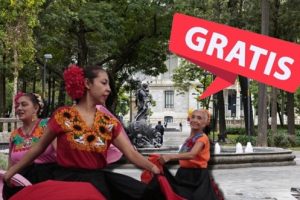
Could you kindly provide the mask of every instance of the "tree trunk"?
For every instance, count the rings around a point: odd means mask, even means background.
[[[285,119],[286,111],[285,113],[286,109],[285,105],[286,103],[286,94],[285,96],[286,93],[282,90],[281,89],[282,98],[281,105],[281,109],[282,117],[283,125],[285,125]]]
[[[239,75],[239,79],[241,90],[241,95],[243,106],[244,110],[243,108],[244,115],[245,129],[248,130],[249,125],[248,125],[250,121],[250,135],[253,135],[254,131],[254,126],[253,113],[251,95],[249,91],[248,93],[249,88],[248,84],[248,80],[246,77],[240,76]],[[248,106],[248,98],[250,98],[250,106]],[[250,107],[250,115],[249,117],[249,112],[248,107]]]
[[[223,91],[221,91],[217,93],[217,102],[213,104],[216,104],[218,109],[219,119],[219,133],[221,137],[221,138],[225,138],[226,127],[225,114],[225,109],[224,98]],[[213,99],[215,99],[214,97]]]
[[[273,137],[276,133],[277,134],[277,96],[278,92],[276,88],[274,87],[272,87],[271,96],[271,133],[270,138],[271,136],[271,142],[272,142],[271,146],[273,146]],[[275,5],[274,8],[273,20],[274,28],[274,36],[278,37],[279,35],[279,29],[278,24],[279,14],[280,4],[279,0],[275,0],[274,5]]]
[[[267,126],[268,122],[267,121],[268,117],[267,112],[267,87],[264,83],[259,83],[259,89],[258,100],[259,98],[258,105],[258,132],[257,145],[260,146],[267,146]],[[262,13],[261,20],[261,30],[262,34],[267,35],[268,35],[269,31],[269,4],[268,0],[261,0],[261,9]]]
[[[292,93],[287,92],[287,113],[288,121],[287,119],[288,127],[288,133],[291,135],[295,135],[295,121],[294,104],[294,94]]]
[[[277,89],[273,87],[272,86],[271,99],[271,142],[272,142],[271,146],[273,146],[273,137],[276,133],[277,135]]]
[[[58,99],[58,107],[63,106],[65,103],[65,96],[66,98],[65,91],[64,82],[62,79],[60,82],[59,94]]]
[[[88,47],[87,42],[86,44],[85,32],[86,34],[84,23],[82,20],[80,20],[79,25],[79,32],[77,33],[78,41],[78,50],[79,48],[78,55],[78,65],[84,67],[87,65]]]
[[[27,90],[27,84],[25,80],[23,78],[22,80],[22,92],[25,92],[26,94]]]
[[[277,110],[279,118],[281,128],[282,127],[284,126],[283,117],[283,111],[282,113],[280,105],[277,101]]]
[[[19,72],[18,67],[19,64],[18,59],[18,53],[17,49],[14,49],[13,52],[14,53],[13,58],[14,59],[13,62],[13,70],[14,68],[13,75],[13,86],[12,103],[12,108],[11,117],[15,118],[15,105],[14,98],[17,93],[18,79]]]
[[[50,110],[51,98],[51,91],[52,87],[51,82],[51,74],[50,74],[51,72],[49,71],[47,80],[48,82],[48,87],[47,91],[48,89],[47,96],[48,94],[47,98],[46,111],[46,113],[45,111],[47,118],[50,114]]]
[[[33,79],[32,85],[32,89],[33,93],[36,93],[36,76],[34,76]]]
[[[5,76],[5,72],[4,68],[0,67],[0,117],[5,117],[6,109],[5,111],[6,105],[6,96],[5,92],[6,94],[5,87],[6,87],[5,80],[6,79]]]
[[[52,101],[51,99],[51,105],[50,112],[52,113],[54,111],[55,103],[55,80],[56,79],[52,78],[52,90],[51,97]]]

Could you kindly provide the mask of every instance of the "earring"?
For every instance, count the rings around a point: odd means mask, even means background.
[[[37,120],[37,115],[35,114],[32,115],[32,121],[31,119],[32,122],[36,120]]]

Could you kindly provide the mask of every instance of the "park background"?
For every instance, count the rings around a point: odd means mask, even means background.
[[[65,94],[63,79],[63,72],[71,62],[83,66],[95,63],[101,64],[111,73],[114,80],[115,89],[112,94],[115,98],[113,102],[107,102],[109,109],[122,118],[125,124],[133,120],[135,111],[135,94],[142,82],[147,82],[154,95],[155,80],[160,79],[170,78],[170,84],[161,84],[161,88],[155,92],[162,95],[152,97],[149,119],[152,124],[158,120],[167,121],[175,126],[181,121],[185,122],[188,111],[193,108],[208,108],[212,114],[212,129],[214,134],[213,139],[223,138],[227,136],[225,143],[229,145],[238,142],[244,144],[250,140],[255,146],[274,146],[299,149],[300,143],[299,117],[300,113],[300,90],[293,94],[248,79],[240,75],[234,87],[220,92],[202,101],[198,101],[198,97],[201,93],[212,81],[216,77],[184,60],[171,61],[174,57],[168,50],[168,44],[173,14],[178,12],[224,24],[296,43],[300,42],[300,0],[155,0],[118,0],[114,1],[76,0],[27,0],[23,1],[11,0],[0,0],[0,118],[14,118],[13,96],[19,91],[40,93],[48,103],[43,113],[44,117],[50,116],[53,110],[59,106],[73,103]],[[178,100],[179,95],[186,95],[185,101]],[[236,109],[238,96],[241,109]],[[142,76],[153,77],[152,81]],[[0,122],[0,133],[4,127]],[[170,119],[170,112],[175,115]],[[187,105],[186,101],[195,103]]]

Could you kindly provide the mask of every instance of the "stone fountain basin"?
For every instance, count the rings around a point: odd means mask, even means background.
[[[215,169],[236,168],[245,167],[274,166],[278,166],[295,165],[296,163],[294,160],[296,156],[292,154],[291,150],[281,148],[273,147],[253,147],[253,153],[235,153],[235,147],[221,147],[221,154],[212,154],[209,163],[209,168]],[[163,154],[174,153],[178,152],[178,146],[168,146],[170,147],[154,148],[142,148],[137,150],[145,156],[152,154]],[[173,162],[169,165],[178,165],[178,162]]]

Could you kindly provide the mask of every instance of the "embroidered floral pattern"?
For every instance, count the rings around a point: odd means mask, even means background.
[[[191,151],[191,150],[193,147],[198,138],[202,137],[203,135],[202,133],[199,133],[195,134],[192,138],[188,138],[184,143],[180,149],[179,152],[187,152]]]
[[[14,146],[13,151],[15,152],[22,151],[30,149],[32,145],[38,142],[43,133],[43,130],[44,128],[47,124],[48,119],[42,119],[37,126],[33,129],[32,133],[28,136],[26,136],[23,132],[21,128],[19,128],[15,130],[11,133],[11,137],[12,145]]]
[[[67,139],[70,143],[70,144],[73,149],[77,149],[83,151],[102,153],[108,149],[108,143],[112,138],[113,127],[114,127],[119,123],[116,119],[108,115],[97,110],[92,128],[88,127],[85,122],[80,116],[77,110],[73,107],[65,107],[57,112],[54,117],[56,121],[67,135]]]

